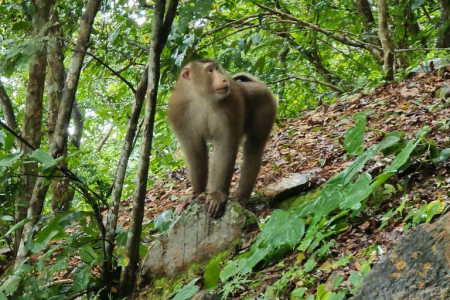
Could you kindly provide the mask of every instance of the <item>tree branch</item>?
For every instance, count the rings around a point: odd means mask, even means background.
[[[381,49],[374,45],[367,43],[350,39],[346,37],[338,35],[327,29],[318,26],[312,23],[307,22],[297,18],[291,15],[269,7],[256,3],[255,5],[272,13],[291,20],[296,22],[300,26],[307,27],[313,30],[321,33],[331,38],[344,44],[358,48],[364,49],[370,52],[379,59],[382,59]]]
[[[90,56],[99,63],[106,68],[112,73],[125,83],[132,91],[133,93],[133,95],[136,91],[132,84],[117,72],[95,55],[89,52],[90,51],[85,51],[84,54],[86,54]],[[83,52],[77,49],[73,49],[74,52]]]
[[[309,82],[311,82],[326,86],[340,94],[346,93],[345,92],[345,91],[336,86],[329,83],[310,78],[310,76],[304,75],[293,75],[291,76],[285,77],[280,79],[268,82],[266,83],[269,84],[273,84],[291,80],[301,80]]]
[[[413,48],[409,49],[397,49],[393,50],[397,53],[406,52],[423,51],[427,51],[425,52],[432,51],[446,51],[450,50],[450,48]]]
[[[11,100],[10,99],[3,85],[0,80],[0,100],[3,108],[4,116],[5,119],[9,127],[11,127],[15,132],[18,128],[18,127]]]

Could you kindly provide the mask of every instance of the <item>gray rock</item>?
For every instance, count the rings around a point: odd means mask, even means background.
[[[450,85],[444,85],[436,91],[435,92],[435,98],[446,98],[450,97]]]
[[[450,213],[439,219],[436,223],[417,226],[393,244],[387,253],[374,267],[365,278],[361,287],[353,300],[427,300],[450,299]]]
[[[205,262],[215,255],[228,249],[239,240],[244,230],[257,223],[257,219],[253,214],[246,210],[235,201],[228,201],[224,216],[219,219],[214,219],[210,218],[206,211],[204,202],[199,203],[199,200],[194,200],[192,204],[185,210],[181,216],[176,219],[167,232],[161,236],[151,244],[143,261],[138,284],[142,287],[156,278],[166,277],[173,278],[180,271],[188,269],[191,264]]]
[[[312,181],[315,177],[316,173],[321,169],[314,169],[306,173],[292,173],[287,177],[283,178],[276,182],[269,185],[262,190],[262,194],[267,197],[271,198],[271,205],[274,205],[291,196],[295,195],[308,189],[312,186]]]

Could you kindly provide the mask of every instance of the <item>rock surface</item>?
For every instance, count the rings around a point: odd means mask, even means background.
[[[285,199],[308,189],[312,184],[313,178],[314,180],[316,173],[321,169],[314,169],[309,172],[305,173],[293,173],[286,177],[282,178],[278,181],[271,184],[262,190],[262,194],[267,197],[271,197],[271,205],[276,204]]]
[[[156,278],[165,277],[173,278],[177,272],[188,269],[191,264],[204,262],[221,252],[227,250],[239,240],[244,230],[257,223],[256,217],[234,201],[228,201],[224,216],[219,219],[214,219],[210,218],[206,211],[204,202],[199,203],[199,200],[194,200],[190,206],[185,210],[181,216],[177,218],[167,232],[151,244],[143,261],[139,281],[141,287]]]
[[[427,300],[450,299],[450,214],[448,214],[432,224],[425,224],[418,226],[394,243],[386,254],[374,267],[364,280],[354,300]]]

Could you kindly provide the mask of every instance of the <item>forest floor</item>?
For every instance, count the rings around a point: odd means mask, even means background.
[[[428,140],[432,141],[441,149],[450,147],[450,115],[449,100],[442,91],[450,82],[450,69],[420,74],[398,83],[386,84],[367,94],[362,93],[337,101],[331,105],[319,107],[312,111],[305,112],[299,119],[279,121],[266,148],[262,168],[255,188],[256,192],[266,186],[292,173],[302,173],[315,169],[319,169],[313,187],[317,187],[344,169],[353,161],[354,157],[348,155],[343,146],[345,131],[354,124],[352,118],[356,112],[367,111],[367,127],[364,144],[365,148],[380,142],[384,134],[396,130],[404,132],[406,138],[411,138],[423,126],[429,126]],[[338,275],[348,279],[350,272],[361,268],[362,260],[367,261],[370,256],[370,265],[376,263],[379,255],[385,252],[389,245],[403,233],[403,218],[391,219],[385,228],[380,229],[385,212],[398,207],[407,194],[409,198],[407,210],[417,210],[425,204],[438,199],[448,204],[450,181],[450,164],[424,165],[420,169],[409,171],[405,176],[407,184],[406,191],[395,187],[400,178],[393,178],[389,183],[394,189],[383,192],[377,209],[370,212],[366,212],[344,231],[335,237],[338,246],[333,249],[329,260],[323,262],[322,266],[330,264],[338,258],[353,254],[351,262],[342,268],[318,268],[312,275],[316,278],[318,283],[326,283],[329,278]],[[145,213],[146,222],[153,220],[158,214],[177,205],[181,197],[190,193],[186,170],[183,168],[171,173],[166,181],[156,184],[147,194]],[[262,294],[267,287],[275,282],[288,270],[298,262],[298,253],[292,252],[281,263],[265,266],[252,276],[262,284],[235,295],[232,299],[252,298]],[[390,159],[379,154],[369,162],[364,171],[374,174],[380,172]],[[268,216],[273,209],[268,206],[267,202],[256,200],[254,212],[260,219]],[[131,200],[128,206],[125,201],[119,220],[120,226],[127,227],[130,216]],[[292,290],[302,282],[288,282],[287,290]],[[237,165],[232,185],[233,190],[240,170]],[[314,285],[307,293],[314,293],[318,285]],[[369,248],[378,250],[367,252]]]

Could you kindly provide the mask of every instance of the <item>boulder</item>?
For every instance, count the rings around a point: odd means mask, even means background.
[[[372,269],[363,281],[362,285],[353,300],[410,300],[450,299],[450,215],[446,214],[433,224],[424,224],[416,227],[406,234],[393,244],[389,250]]]
[[[218,219],[213,219],[207,214],[206,207],[203,201],[194,200],[182,214],[173,223],[169,229],[151,244],[143,261],[138,283],[140,287],[150,282],[154,279],[164,277],[174,278],[178,272],[188,269],[191,264],[205,262],[219,253],[229,249],[239,241],[244,231],[257,224],[257,218],[250,212],[245,209],[235,201],[228,201],[225,213],[223,217]]]
[[[314,169],[310,171],[305,173],[292,173],[286,177],[282,178],[276,182],[273,183],[262,189],[262,194],[267,197],[271,198],[270,205],[275,205],[279,203],[283,200],[289,197],[300,193],[308,189],[312,186],[317,173],[321,169]]]

